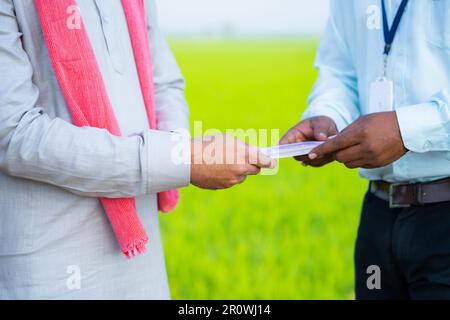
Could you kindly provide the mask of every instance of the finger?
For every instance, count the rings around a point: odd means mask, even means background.
[[[291,128],[282,138],[279,143],[280,145],[291,144],[299,142],[306,141],[306,138],[304,134],[300,129],[301,128],[293,127],[295,128]]]
[[[238,174],[236,175],[227,182],[229,183],[226,184],[224,189],[232,188],[234,186],[241,184],[246,180],[247,176],[244,172],[245,171],[241,171],[241,174]]]
[[[251,147],[249,147],[249,151],[248,152],[249,156],[248,163],[252,165],[256,166],[260,168],[266,168],[271,169],[275,168],[277,164],[276,160],[269,157],[263,153],[261,152],[259,148]]]
[[[323,156],[335,153],[339,151],[350,147],[359,144],[359,140],[357,136],[351,131],[345,131],[321,145],[316,148],[309,153],[309,158],[312,160],[323,157]]]
[[[359,145],[355,145],[337,152],[335,156],[336,161],[346,164],[347,163],[360,160],[363,158],[364,154],[363,148]]]
[[[295,126],[290,129],[280,141],[280,145],[284,144],[288,144],[306,141],[308,140],[312,140],[314,137],[313,130],[311,126],[311,120],[307,119],[299,123]]]
[[[267,156],[260,152],[258,156],[258,160],[256,164],[255,165],[260,168],[273,169],[277,166],[277,160],[271,158]]]
[[[308,159],[302,162],[305,166],[309,166],[317,168],[322,167],[334,161],[334,157],[332,156],[327,156],[320,159],[312,160]]]
[[[242,184],[247,178],[247,176],[245,175],[240,176],[238,177],[238,181],[237,184]]]
[[[365,169],[376,169],[382,167],[382,165],[378,165],[370,163],[364,162],[365,163],[358,167]]]
[[[322,121],[318,120],[320,121],[313,121],[312,123],[312,127],[315,140],[320,141],[324,141],[328,140],[328,136],[335,135],[337,132],[336,128],[331,127],[332,123],[328,121]]]
[[[293,158],[297,161],[302,162],[306,162],[311,161],[308,156],[309,155],[303,155],[301,156],[296,156]]]
[[[309,155],[304,155],[302,156],[298,156],[293,158],[306,166],[319,167],[324,166],[324,165],[334,161],[334,155],[328,155],[323,157],[319,159],[312,160],[307,156]]]
[[[253,165],[249,165],[248,164],[247,169],[246,175],[257,175],[261,172],[261,168],[258,167]]]
[[[363,168],[365,166],[365,162],[362,160],[354,160],[356,161],[352,161],[345,163],[345,166],[350,169]]]

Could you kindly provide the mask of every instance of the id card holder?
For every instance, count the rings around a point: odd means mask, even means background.
[[[369,103],[369,108],[368,113],[387,112],[394,111],[394,85],[393,81],[384,77],[378,79],[374,81],[370,84]]]

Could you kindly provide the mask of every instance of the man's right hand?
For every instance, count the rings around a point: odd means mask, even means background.
[[[302,121],[290,129],[283,137],[280,141],[280,145],[309,141],[327,141],[331,136],[335,136],[338,132],[335,122],[331,118],[324,116],[319,116]],[[313,167],[321,167],[335,160],[333,155],[329,155],[322,158],[312,160],[305,156],[295,157],[296,160]]]
[[[196,186],[205,189],[226,189],[243,182],[250,175],[256,175],[260,173],[261,168],[274,168],[276,165],[276,161],[266,156],[260,152],[258,148],[252,147],[237,139],[229,135],[219,135],[215,136],[210,136],[193,139],[191,146],[191,183]]]

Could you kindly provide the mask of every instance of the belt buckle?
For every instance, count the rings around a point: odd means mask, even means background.
[[[389,186],[389,205],[391,209],[408,208],[412,207],[408,204],[396,204],[395,201],[394,197],[395,189],[401,186],[403,186],[406,184],[398,183],[394,183]]]

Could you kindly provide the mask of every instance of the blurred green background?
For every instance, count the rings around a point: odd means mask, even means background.
[[[182,191],[182,202],[175,213],[161,217],[166,258],[173,299],[353,299],[353,251],[362,199],[368,184],[358,177],[357,173],[337,164],[320,169],[304,168],[290,158],[281,161],[277,175],[252,177],[244,184],[230,190],[209,192],[190,187]],[[171,46],[187,81],[187,98],[190,105],[192,121],[203,120],[203,129],[212,128],[224,129],[233,128],[279,129],[282,134],[298,121],[306,105],[306,100],[317,75],[313,62],[318,40],[181,40],[171,39]]]

